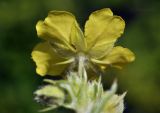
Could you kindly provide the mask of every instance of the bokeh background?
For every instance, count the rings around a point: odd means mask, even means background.
[[[30,54],[33,48],[36,43],[42,41],[37,37],[35,27],[37,20],[44,19],[47,15],[48,11],[53,10],[65,10],[71,12],[76,16],[79,23],[83,27],[90,13],[96,10],[101,9],[106,7],[111,8],[115,15],[121,16],[126,22],[126,27],[124,35],[120,39],[117,43],[119,46],[119,44],[131,49],[136,55],[136,61],[128,65],[122,70],[111,69],[110,71],[106,71],[106,74],[103,78],[103,82],[106,89],[110,86],[112,80],[117,76],[119,83],[119,89],[118,93],[121,93],[125,91],[129,91],[125,99],[125,107],[126,105],[125,113],[160,113],[160,52],[160,1],[158,0],[89,0],[0,0],[0,113],[38,113],[38,110],[42,107],[33,100],[33,93],[42,82],[42,78],[35,73],[35,65],[31,59],[31,55]]]

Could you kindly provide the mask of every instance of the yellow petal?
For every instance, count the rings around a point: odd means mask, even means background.
[[[37,67],[36,70],[37,73],[42,76],[49,75],[57,75],[61,74],[64,70],[66,68],[67,64],[60,65],[56,65],[56,63],[62,62],[66,60],[62,58],[56,54],[56,53],[50,44],[46,42],[42,42],[44,43],[39,43],[34,49],[32,52],[32,57],[34,61],[35,62]]]
[[[85,35],[88,49],[89,55],[95,58],[102,58],[104,56],[113,48],[114,44],[118,37],[120,37],[123,32],[125,27],[125,23],[123,19],[121,17],[117,16],[113,16],[113,15],[112,11],[108,8],[106,8],[94,12],[90,15],[89,19],[86,23],[85,28]]]
[[[51,43],[53,42],[49,42],[53,49],[54,49],[56,53],[60,55],[60,57],[67,58],[69,58],[75,55],[75,53],[71,51],[68,47],[63,44],[57,42]]]
[[[77,42],[74,41],[74,37],[75,39],[76,40],[80,40],[76,38],[84,38],[74,16],[71,13],[63,11],[51,11],[50,13],[49,11],[48,17],[46,17],[44,21],[39,21],[36,26],[38,36],[48,41],[54,45],[57,49],[57,52],[63,53],[65,51],[70,55],[72,56],[72,54],[76,52],[76,48],[73,47],[75,47]],[[78,29],[72,29],[76,27]],[[62,54],[62,55],[63,56],[65,54]],[[76,36],[73,35],[76,34]],[[79,44],[80,41],[78,41]]]
[[[82,51],[83,53],[86,49],[86,45],[87,47],[86,42],[86,41],[84,37],[83,33],[79,27],[78,23],[76,21],[72,27],[71,34],[71,43],[74,48],[76,48],[77,51],[80,52]]]
[[[131,62],[135,60],[135,56],[134,53],[129,50],[129,49],[121,47],[122,46],[116,46],[118,47],[114,47],[110,53],[104,57],[98,60],[92,59],[93,62],[103,65],[110,65],[115,67],[120,68],[125,64]]]

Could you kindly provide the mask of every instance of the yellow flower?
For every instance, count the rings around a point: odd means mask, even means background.
[[[63,11],[50,11],[46,19],[43,21],[39,21],[36,26],[37,33],[39,37],[46,41],[38,44],[34,49],[32,53],[32,57],[35,62],[37,66],[36,72],[42,76],[47,75],[59,75],[67,69],[67,68],[72,69],[79,63],[82,62],[86,68],[95,67],[105,68],[110,65],[112,66],[121,68],[122,65],[131,62],[135,59],[134,55],[129,49],[118,46],[114,47],[114,44],[119,37],[120,37],[123,32],[125,27],[125,23],[123,19],[118,16],[114,16],[112,12],[109,8],[106,8],[93,12],[89,17],[85,25],[84,34],[81,30],[75,18],[71,13]]]

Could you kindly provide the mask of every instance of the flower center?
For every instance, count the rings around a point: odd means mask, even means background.
[[[88,66],[89,60],[89,59],[86,54],[85,54],[81,52],[78,53],[73,57],[74,59],[72,63],[70,65],[68,69],[70,71],[80,71],[81,70],[82,72],[82,68],[86,68]]]
[[[91,61],[89,56],[82,52],[77,53],[74,57],[74,58],[73,62],[72,62],[67,70],[67,71],[72,72],[78,71],[78,74],[81,75],[82,73],[83,72],[89,69],[90,69],[95,73],[99,75],[103,74],[102,73],[100,67],[99,67],[95,64],[92,62]]]
[[[77,64],[78,62],[78,74],[80,75],[84,74],[82,73],[87,69],[85,69],[88,64],[88,57],[83,53],[78,53],[76,59]]]
[[[86,54],[85,54],[81,52],[77,54],[75,58],[76,62],[78,63],[79,62],[83,62],[84,65],[88,65],[87,64],[89,60],[89,59]]]

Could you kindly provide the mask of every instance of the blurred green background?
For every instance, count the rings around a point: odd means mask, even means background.
[[[119,70],[113,69],[110,71],[106,72],[106,76],[102,79],[105,86],[105,88],[109,87],[110,83],[113,78],[117,77],[119,81],[119,94],[125,91],[129,91],[126,97],[125,106],[126,106],[125,113],[160,113],[160,75],[160,12],[160,1],[158,0],[97,0],[0,0],[0,113],[38,113],[38,111],[41,107],[33,99],[33,91],[36,90],[39,85],[42,84],[42,78],[35,73],[35,65],[31,59],[31,52],[36,43],[41,41],[37,37],[35,27],[37,21],[45,18],[50,10],[65,10],[73,13],[76,17],[81,26],[84,26],[85,22],[88,18],[89,14],[94,11],[100,9],[107,7],[107,8],[111,8],[114,14],[121,16],[126,22],[126,27],[124,35],[120,39],[117,44],[131,49],[136,55],[136,61],[126,66],[123,70]]]

